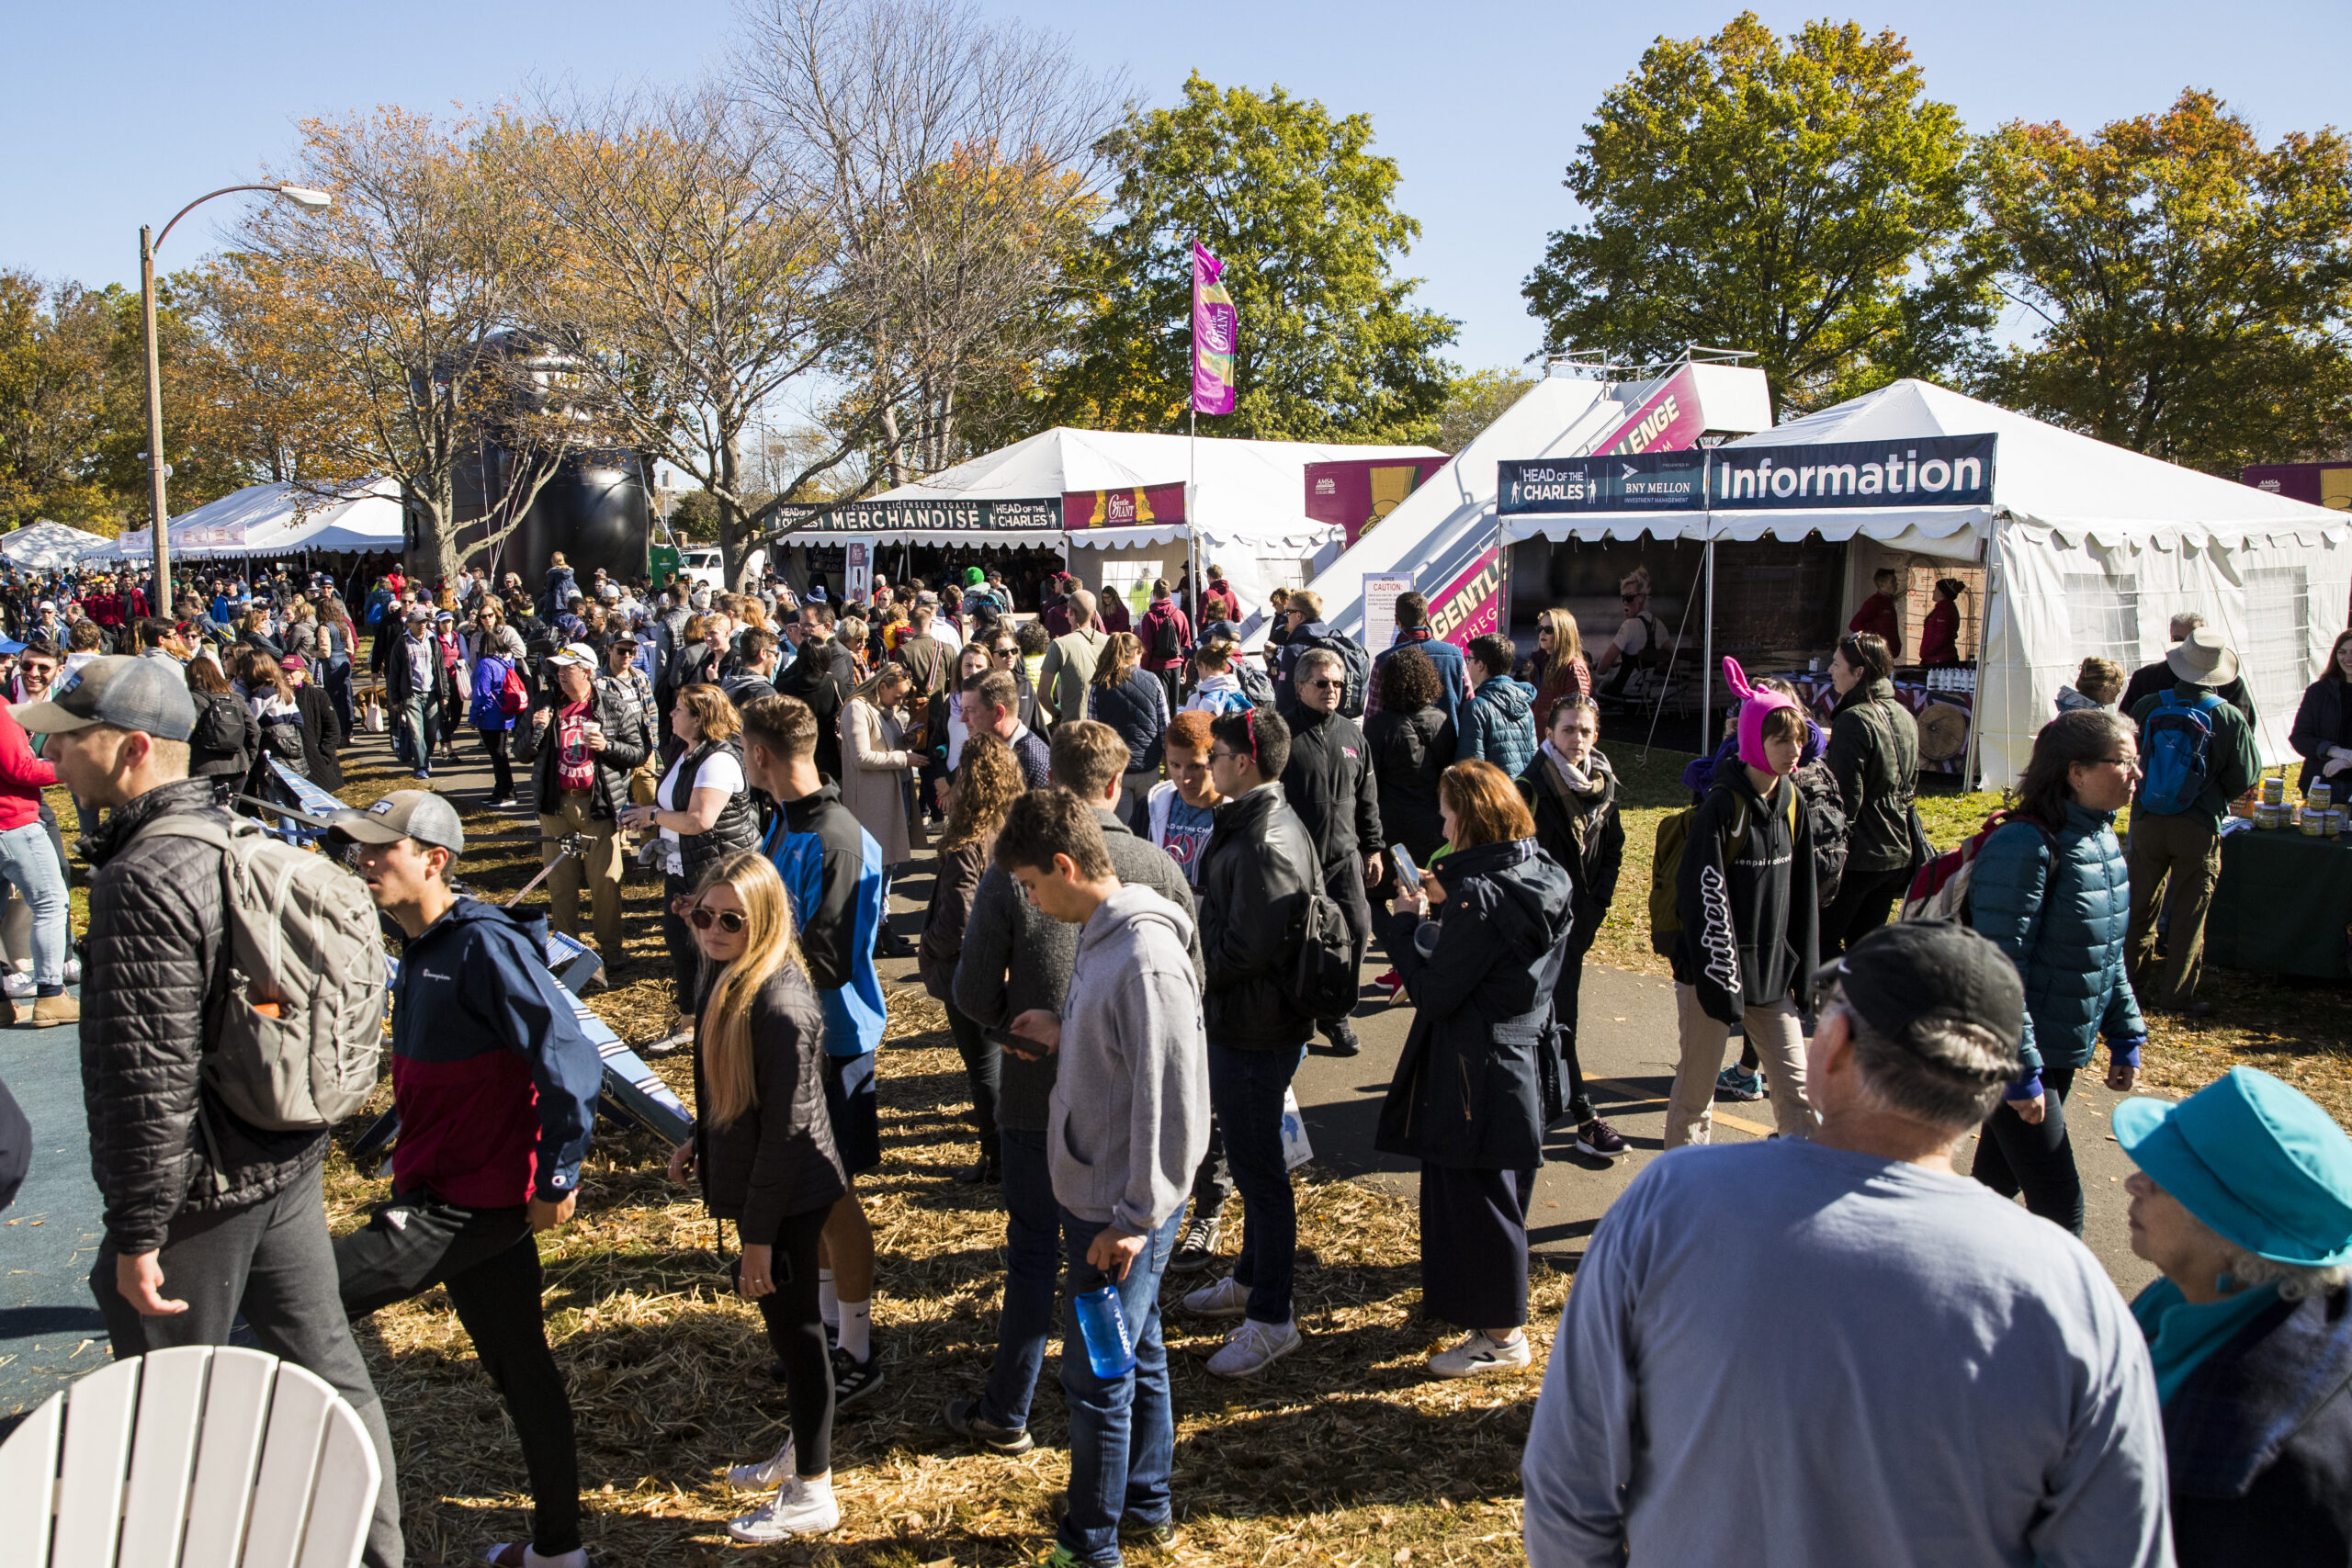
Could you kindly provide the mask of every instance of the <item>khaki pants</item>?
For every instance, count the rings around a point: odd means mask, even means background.
[[[2135,993],[2144,1003],[2177,1009],[2192,1000],[2201,977],[2205,923],[2221,869],[2221,839],[2199,816],[2133,812],[2127,857],[2132,891],[2126,955]],[[2165,961],[2162,986],[2150,986],[2147,973],[2153,968],[2157,905],[2168,875],[2170,892],[2163,894],[2167,919]]]
[[[607,964],[607,978],[623,959],[621,904],[624,866],[623,845],[615,822],[590,816],[590,792],[560,792],[557,814],[539,813],[541,834],[549,840],[576,832],[589,837],[585,866],[579,857],[569,857],[548,875],[552,928],[565,935],[579,936],[578,902],[584,874],[590,889],[595,944]],[[552,841],[540,844],[543,865],[554,860],[560,849]]]
[[[1693,987],[1678,983],[1676,988],[1680,1058],[1668,1105],[1664,1140],[1665,1148],[1711,1142],[1713,1101],[1716,1079],[1724,1064],[1729,1028],[1702,1010]],[[1747,1006],[1742,1018],[1747,1037],[1758,1052],[1780,1134],[1790,1137],[1809,1130],[1814,1121],[1804,1098],[1804,1040],[1793,1003],[1785,998],[1769,1006]]]

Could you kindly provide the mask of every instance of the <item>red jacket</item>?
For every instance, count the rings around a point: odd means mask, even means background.
[[[1902,652],[1902,641],[1898,618],[1892,597],[1883,592],[1875,592],[1863,602],[1849,623],[1847,630],[1855,634],[1878,634],[1887,644],[1890,651],[1899,663]]]
[[[5,707],[0,707],[0,832],[24,827],[38,821],[42,789],[58,782],[53,765],[33,755],[28,733]]]

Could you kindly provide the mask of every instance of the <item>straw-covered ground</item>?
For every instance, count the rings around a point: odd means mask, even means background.
[[[1414,1207],[1387,1192],[1315,1176],[1302,1172],[1299,1316],[1308,1342],[1272,1380],[1234,1386],[1204,1372],[1218,1327],[1173,1313],[1167,1320],[1180,1425],[1176,1483],[1181,1534],[1169,1551],[1130,1553],[1146,1564],[1479,1564],[1521,1562],[1518,1462],[1537,1388],[1534,1377],[1437,1383],[1420,1364],[1453,1331],[1419,1314]],[[957,1185],[952,1168],[971,1157],[961,1070],[937,1007],[915,989],[896,992],[880,1074],[886,1165],[864,1183],[882,1264],[874,1313],[888,1382],[838,1422],[835,1453],[844,1526],[827,1540],[759,1550],[756,1561],[915,1568],[1022,1562],[1048,1542],[1068,1460],[1054,1355],[1035,1404],[1038,1450],[1016,1460],[971,1452],[934,1425],[943,1400],[978,1388],[993,1342],[1003,1217],[991,1191]],[[544,1241],[550,1335],[575,1396],[590,1550],[604,1563],[698,1564],[734,1557],[722,1525],[756,1500],[724,1484],[725,1466],[767,1453],[781,1440],[785,1410],[753,1311],[726,1291],[718,1227],[662,1174],[666,1152],[647,1134],[605,1132],[589,1159],[576,1221]],[[502,1409],[439,1292],[377,1314],[361,1336],[392,1422],[413,1563],[462,1563],[484,1542],[523,1536],[527,1505],[520,1458]],[[2206,985],[2220,1017],[2199,1025],[2158,1018],[2147,1065],[2156,1091],[2184,1094],[2242,1061],[2279,1072],[2352,1123],[2352,989],[2211,972]],[[1628,843],[1622,891],[1600,940],[1601,961],[1662,975],[1648,949],[1645,899],[1657,819],[1689,801],[1676,782],[1687,756],[1611,746],[1623,785]],[[630,883],[628,956],[592,1004],[628,1040],[666,1033],[669,1017],[651,883]],[[469,811],[466,879],[486,897],[510,897],[537,866],[534,844],[484,838],[518,821]],[[338,1229],[357,1225],[385,1186],[338,1153],[329,1164],[330,1216]],[[1971,833],[2000,796],[1929,794],[1922,807],[1939,846]],[[376,740],[351,755],[345,801],[361,806],[404,783]],[[1569,1281],[1538,1262],[1532,1332],[1540,1369]],[[659,1068],[689,1099],[685,1065],[672,1058]]]
[[[978,1390],[994,1343],[1003,1216],[993,1191],[960,1186],[952,1170],[972,1157],[963,1075],[937,1003],[909,988],[895,993],[880,1070],[885,1166],[862,1182],[881,1258],[874,1316],[888,1382],[837,1422],[834,1457],[844,1526],[825,1541],[752,1550],[728,1541],[723,1523],[758,1500],[725,1484],[725,1466],[766,1454],[783,1439],[786,1407],[753,1310],[727,1291],[718,1225],[662,1171],[668,1151],[648,1134],[602,1132],[583,1174],[578,1219],[543,1240],[550,1336],[575,1397],[590,1552],[605,1564],[694,1564],[734,1559],[900,1568],[1025,1562],[1049,1541],[1068,1462],[1057,1350],[1048,1358],[1033,1419],[1040,1448],[1016,1460],[977,1453],[935,1426],[944,1400]],[[1180,1422],[1175,1486],[1182,1530],[1171,1550],[1130,1551],[1137,1563],[1479,1564],[1521,1561],[1518,1465],[1538,1383],[1533,1376],[1453,1384],[1429,1380],[1422,1360],[1455,1331],[1419,1316],[1414,1206],[1388,1193],[1310,1176],[1300,1184],[1302,1248],[1298,1313],[1308,1344],[1270,1382],[1235,1386],[1202,1370],[1226,1325],[1173,1314],[1166,1320]],[[387,1404],[397,1449],[412,1563],[462,1563],[484,1542],[525,1535],[526,1481],[510,1427],[443,1294],[379,1312],[360,1337]],[[669,1014],[650,882],[630,883],[628,964],[591,1005],[629,1040],[665,1033]],[[465,860],[466,879],[486,896],[510,897],[536,867],[530,846],[477,840]],[[338,1230],[358,1224],[386,1188],[337,1153],[328,1167],[330,1218]],[[1568,1282],[1538,1265],[1535,1308],[1539,1367]],[[362,761],[343,796],[362,805],[405,779]],[[690,1070],[675,1057],[655,1065],[690,1100]],[[468,813],[469,833],[513,830],[514,820]]]

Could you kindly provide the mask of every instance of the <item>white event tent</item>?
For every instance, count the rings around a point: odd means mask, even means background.
[[[1536,513],[1507,519],[1512,538],[1747,540],[1871,539],[1892,550],[1984,564],[1989,573],[1973,709],[1979,779],[2004,785],[2018,777],[2059,686],[2070,682],[2083,657],[2098,653],[2132,669],[2164,657],[2171,615],[2196,610],[2237,650],[2257,712],[2257,742],[2267,765],[2290,760],[2288,731],[2302,691],[2323,665],[2352,603],[2352,525],[2341,514],[2120,448],[1919,380],[1908,379],[1715,449],[1887,442],[1988,434],[1996,437],[1991,501],[1983,504]]]
[[[111,549],[115,541],[50,520],[44,519],[0,536],[0,558],[17,569],[38,571],[65,571],[96,553]]]
[[[321,497],[288,482],[251,485],[174,518],[167,526],[167,547],[174,560],[198,560],[298,555],[304,552],[398,551],[403,547],[402,510],[395,482],[379,479],[353,495]],[[110,558],[133,561],[152,558],[152,538],[145,529],[130,529],[113,544]]]
[[[891,542],[993,545],[1033,543],[1060,545],[1078,575],[1099,583],[1102,556],[1090,562],[1077,552],[1125,553],[1175,544],[1181,556],[1189,524],[1181,514],[1121,525],[1089,526],[1074,515],[1080,497],[1169,490],[1191,483],[1201,563],[1218,565],[1248,607],[1263,604],[1267,590],[1344,541],[1340,527],[1309,518],[1306,509],[1306,468],[1317,462],[1442,457],[1434,447],[1266,441],[1057,427],[877,496],[868,508],[843,508],[820,529],[786,533],[777,544],[813,543],[851,533]],[[1018,531],[925,525],[922,510],[891,503],[1047,502],[1059,506],[1061,527]]]

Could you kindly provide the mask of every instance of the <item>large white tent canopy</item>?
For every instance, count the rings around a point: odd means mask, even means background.
[[[246,487],[174,518],[167,526],[167,546],[173,559],[197,560],[289,556],[308,551],[329,552],[399,551],[403,546],[402,510],[395,482],[379,479],[354,495],[322,497],[289,483],[267,483]],[[113,543],[111,559],[139,561],[152,558],[152,538],[147,531],[133,529]]]
[[[110,549],[115,541],[44,518],[27,527],[16,529],[0,538],[0,558],[21,570],[39,571],[68,570],[94,554]]]
[[[2006,784],[2020,774],[2034,737],[2052,715],[2054,694],[2093,653],[2134,669],[2164,656],[2171,615],[2196,610],[2237,649],[2257,709],[2257,739],[2266,764],[2290,760],[2288,731],[2302,690],[2321,668],[2352,600],[2352,528],[2342,514],[2131,452],[1928,383],[1909,378],[1717,450],[1987,434],[1996,436],[1991,502],[1983,505],[1560,513],[1510,518],[1512,538],[1754,540],[1873,539],[1892,549],[1984,563],[1991,571],[1974,706],[1982,779]]]

